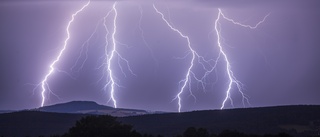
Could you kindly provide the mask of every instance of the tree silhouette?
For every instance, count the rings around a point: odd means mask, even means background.
[[[197,137],[209,137],[209,131],[208,133],[207,129],[203,128],[199,128],[197,131]]]
[[[238,131],[225,130],[223,131],[219,134],[219,137],[245,137],[247,136],[243,133],[238,132]]]
[[[97,116],[91,115],[93,116],[89,116],[82,118],[78,121],[77,121],[75,126],[69,129],[69,132],[64,135],[64,137],[128,137],[132,135],[137,136],[139,136],[139,133],[132,131],[132,126],[123,124],[119,123],[121,122],[116,121],[116,118],[106,115],[101,115]]]
[[[197,129],[194,127],[191,127],[187,128],[183,134],[183,137],[209,137],[210,135],[208,131],[206,130],[208,129],[202,128]]]
[[[194,127],[189,127],[189,129],[188,127],[184,133],[183,132],[183,137],[197,137],[197,129]]]

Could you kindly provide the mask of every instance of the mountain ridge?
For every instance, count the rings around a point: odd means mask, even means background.
[[[132,124],[137,131],[146,133],[161,134],[167,136],[173,136],[184,131],[187,127],[200,127],[208,129],[211,132],[218,133],[226,129],[231,130],[236,130],[251,134],[264,134],[271,133],[275,134],[281,132],[289,133],[295,136],[314,136],[320,134],[320,105],[294,105],[290,106],[278,106],[270,107],[248,108],[243,108],[220,110],[208,110],[178,113],[157,114],[151,115],[124,117],[119,119],[124,123]]]
[[[41,107],[33,110],[38,111],[48,112],[63,113],[69,113],[88,114],[108,115],[119,117],[131,116],[140,115],[150,114],[155,113],[149,111],[136,109],[116,108],[111,107],[109,106],[101,105],[93,101],[69,101],[71,102],[60,103],[48,106]]]
[[[76,111],[82,110],[95,109],[106,109],[110,110],[115,109],[109,106],[107,106],[101,105],[93,101],[72,101],[68,102],[55,104],[48,106],[41,107],[37,109],[37,110],[49,112],[52,112],[73,113]]]
[[[320,134],[320,105],[296,105],[292,106],[280,106],[252,108],[243,108],[219,110],[207,110],[187,112],[177,113],[168,113],[156,114],[154,113],[150,114],[118,116],[117,120],[123,123],[132,125],[137,132],[151,134],[155,135],[159,134],[170,137],[183,133],[187,127],[205,128],[212,133],[219,133],[224,130],[235,130],[249,134],[276,134],[280,132],[284,132],[297,137],[303,137],[316,136]],[[47,136],[58,134],[62,134],[68,131],[68,129],[74,126],[75,122],[83,117],[90,115],[98,115],[95,113],[77,113],[56,113],[37,110],[25,110],[16,112],[0,114],[0,135],[9,136],[38,136],[42,135]],[[110,110],[116,113],[126,111],[126,109],[122,110],[120,110],[113,108]],[[96,106],[96,103],[91,103],[91,105]]]

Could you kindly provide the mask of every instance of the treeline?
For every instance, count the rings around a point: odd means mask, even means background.
[[[53,135],[49,137],[163,137],[162,135],[158,135],[142,134],[133,129],[132,125],[123,124],[117,121],[115,117],[110,116],[106,115],[93,115],[87,116],[82,118],[78,120],[74,126],[70,128],[68,132],[62,135]],[[223,131],[219,134],[211,133],[205,128],[201,128],[189,127],[180,135],[174,137],[292,137],[291,135],[284,133],[280,133],[276,135],[267,134],[265,135],[258,135],[246,134],[241,132],[228,130]],[[44,137],[43,135],[38,137]],[[0,136],[1,137],[5,136]],[[30,136],[25,136],[28,137]]]
[[[194,127],[189,127],[184,131],[182,135],[175,136],[178,137],[292,137],[292,136],[286,133],[280,133],[276,135],[269,134],[263,135],[246,134],[244,133],[233,130],[225,130],[220,133],[221,134],[210,133],[204,128],[198,128],[198,129]]]

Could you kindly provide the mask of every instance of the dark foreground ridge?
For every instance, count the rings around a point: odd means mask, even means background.
[[[274,134],[281,132],[288,133],[295,136],[315,136],[320,134],[320,106],[308,105],[302,105],[298,106],[279,106],[273,107],[251,108],[238,109],[220,110],[214,110],[198,111],[182,113],[175,113],[159,115],[158,114],[132,117],[121,118],[120,120],[125,123],[132,124],[137,131],[148,133],[168,135],[174,135],[177,133],[182,133],[186,128],[191,127],[205,128],[211,132],[218,133],[224,130],[235,130],[250,134],[260,134],[260,135],[269,133]]]
[[[59,113],[55,113],[35,111],[19,111],[21,112],[16,112],[10,113],[0,114],[0,136],[11,137],[24,137],[28,136],[35,137],[42,135],[49,136],[49,135],[60,134],[65,133],[71,127],[75,124],[75,122],[83,117],[88,116],[84,114],[73,114]]]
[[[320,106],[306,105],[302,105],[300,106],[283,106],[275,107],[253,108],[240,109],[220,110],[215,110],[199,111],[179,113],[151,114],[147,115],[124,117],[118,117],[117,120],[125,124],[132,125],[134,130],[141,133],[145,133],[154,135],[175,136],[184,132],[188,127],[203,128],[207,129],[211,133],[219,133],[225,130],[235,130],[249,134],[256,134],[260,135],[267,134],[277,134],[281,132],[287,133],[291,135],[299,137],[308,136],[318,136],[320,132]],[[93,114],[76,114],[54,113],[35,111],[23,111],[19,112],[0,114],[0,136],[29,136],[37,136],[41,135],[48,136],[57,134],[61,135],[67,132],[69,128],[75,125],[75,122],[81,118]]]

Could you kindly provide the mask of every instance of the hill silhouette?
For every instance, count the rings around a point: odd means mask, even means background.
[[[69,102],[47,106],[36,109],[34,110],[39,111],[49,112],[62,113],[70,113],[89,114],[108,115],[119,117],[129,116],[140,115],[149,114],[154,112],[149,112],[144,110],[130,109],[119,108],[115,108],[108,106],[97,104],[96,102],[90,101],[71,101],[73,102]]]
[[[249,134],[276,134],[280,132],[285,132],[298,137],[317,136],[320,132],[320,106],[304,105],[299,106],[284,106],[274,107],[252,108],[221,110],[213,110],[199,111],[180,113],[173,113],[155,114],[124,117],[118,117],[117,120],[125,124],[132,125],[135,130],[141,133],[144,133],[156,135],[160,134],[166,136],[175,136],[184,132],[189,127],[204,128],[213,133],[219,133],[225,130],[235,130]],[[43,135],[47,136],[57,134],[62,134],[68,131],[68,129],[74,125],[76,121],[85,116],[91,115],[93,114],[74,114],[54,113],[35,111],[22,111],[19,112],[0,114],[0,135],[9,136],[36,136]]]
[[[46,136],[65,133],[68,129],[74,125],[76,121],[87,115],[83,114],[72,114],[58,113],[54,113],[34,111],[19,111],[21,112],[16,112],[10,113],[0,114],[0,136],[11,137],[23,137],[30,136],[34,137],[42,135]]]
[[[283,106],[273,107],[251,108],[238,109],[220,110],[214,110],[198,111],[182,113],[160,114],[140,116],[119,118],[122,122],[134,125],[134,128],[138,131],[146,133],[161,134],[168,136],[172,136],[182,132],[189,127],[199,127],[208,129],[211,132],[218,133],[224,130],[235,130],[251,134],[265,134],[270,133],[275,134],[281,132],[287,133],[297,136],[320,135],[320,106],[311,106],[301,105],[299,106]]]
[[[9,113],[14,111],[11,110],[0,110],[0,114],[3,113]]]
[[[100,105],[95,102],[91,101],[74,101],[70,102],[58,104],[53,105],[49,106],[42,107],[37,110],[48,112],[66,113],[77,113],[86,110],[113,110],[114,108],[108,106]]]

